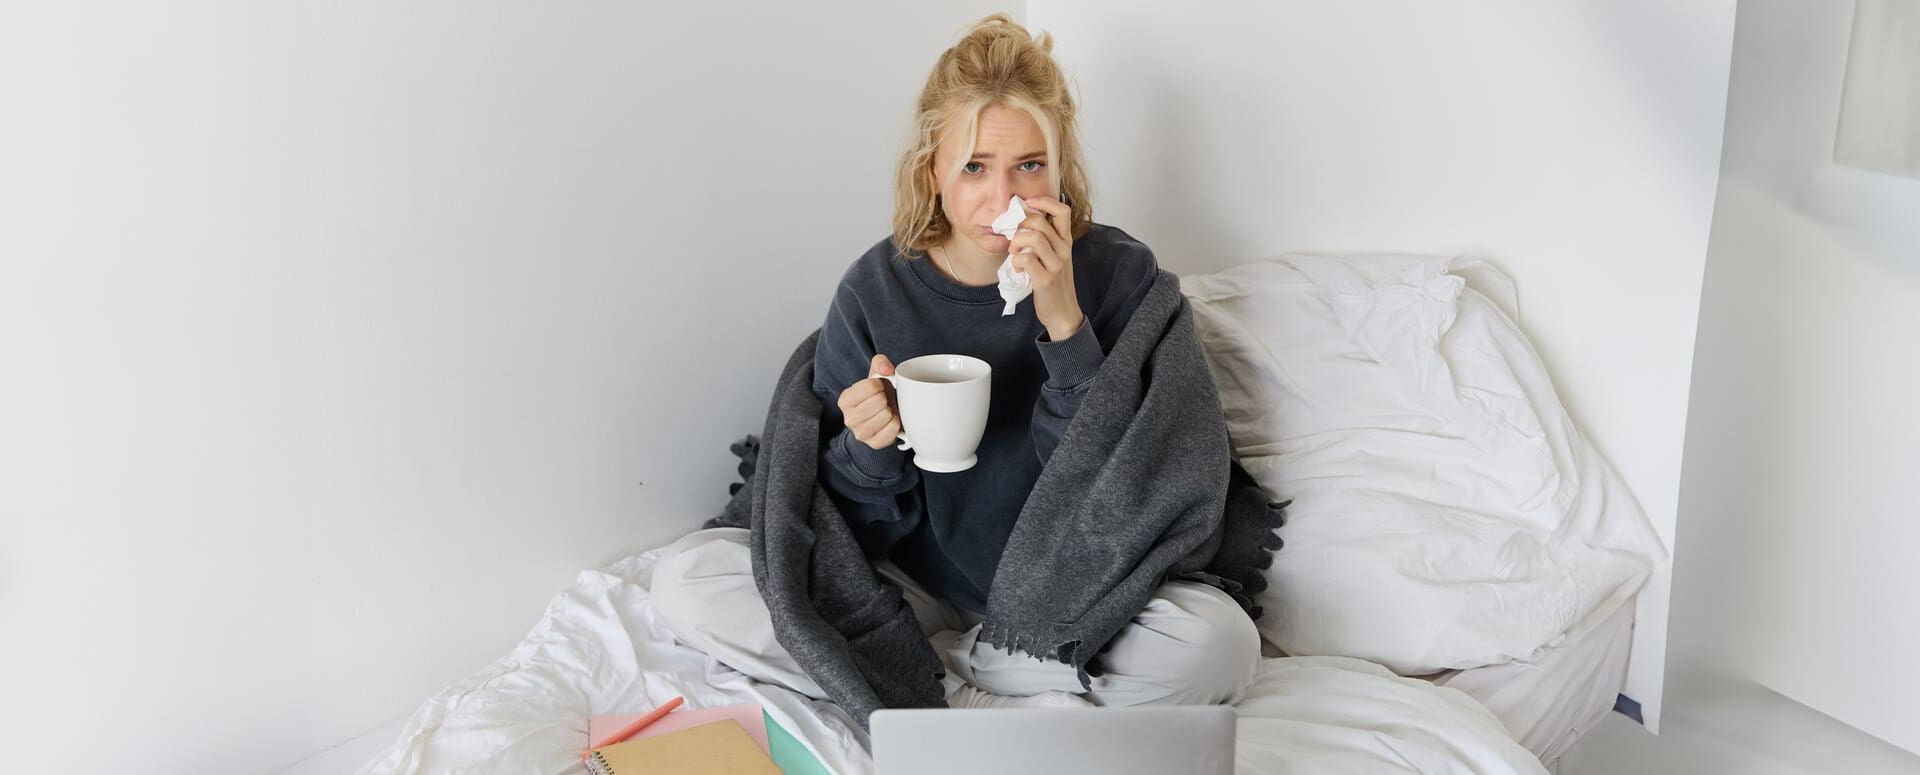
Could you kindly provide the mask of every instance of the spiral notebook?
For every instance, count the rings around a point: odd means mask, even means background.
[[[645,775],[653,773],[674,773],[678,775],[782,775],[782,771],[737,721],[727,719],[669,733],[630,740],[595,749],[585,762],[591,775]]]
[[[643,739],[727,719],[735,720],[785,775],[831,775],[831,771],[824,767],[801,742],[776,722],[757,703],[742,704],[701,709],[680,708],[643,729],[631,739]],[[598,740],[640,718],[642,714],[609,714],[590,716],[588,740]]]
[[[773,755],[766,718],[761,705],[750,703],[699,709],[679,708],[645,727],[630,739],[640,739],[666,734],[726,719],[736,720],[762,750]],[[629,715],[596,715],[589,718],[588,741],[601,740],[613,732],[624,728],[641,717],[641,713]]]

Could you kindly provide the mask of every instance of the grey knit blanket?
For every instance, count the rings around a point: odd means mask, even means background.
[[[1250,596],[1263,589],[1286,503],[1275,503],[1233,458],[1221,407],[1176,276],[1163,270],[1112,348],[1021,511],[991,585],[981,642],[1074,666],[1084,687],[1101,671],[1096,658],[1166,580],[1206,582],[1227,592],[1256,620],[1261,613]],[[769,610],[777,638],[822,689],[864,727],[873,709],[944,706],[941,663],[897,586],[879,577],[816,474],[824,444],[841,429],[821,427],[824,408],[811,387],[817,330],[798,345],[779,377],[762,434],[733,443],[742,479],[722,513],[705,526],[750,527],[753,575]]]

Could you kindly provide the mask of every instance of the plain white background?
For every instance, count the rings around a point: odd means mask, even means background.
[[[1290,249],[1475,251],[1518,277],[1524,317],[1571,407],[1671,538],[1697,305],[1720,142],[1733,3],[1431,6],[1406,0],[1197,8],[1036,0],[1002,9],[979,3],[782,5],[236,3],[43,5],[7,11],[0,53],[0,364],[0,758],[11,771],[62,768],[98,737],[94,713],[139,720],[95,752],[99,770],[265,772],[393,718],[507,649],[574,572],[687,531],[718,510],[735,475],[726,445],[761,422],[772,379],[795,343],[819,323],[838,273],[885,232],[892,170],[914,94],[937,53],[973,18],[1004,9],[1062,37],[1057,52],[1079,83],[1099,217],[1152,244],[1168,269],[1199,272]],[[1633,681],[1656,698],[1665,586],[1655,584]]]
[[[66,771],[90,749],[85,771],[262,773],[408,712],[443,686],[503,654],[578,570],[663,542],[719,512],[737,475],[728,443],[761,426],[774,378],[797,342],[821,323],[839,273],[888,230],[892,165],[933,57],[992,5],[958,1],[935,4],[413,3],[230,2],[9,4],[0,19],[0,481],[0,772]]]

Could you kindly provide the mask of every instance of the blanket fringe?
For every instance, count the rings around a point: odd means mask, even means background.
[[[1070,633],[1071,625],[1054,625],[1036,630],[1021,630],[995,622],[983,623],[978,640],[1009,654],[1019,651],[1039,660],[1059,662],[1072,665],[1084,690],[1091,690],[1091,676],[1099,673],[1089,667],[1098,654],[1081,654],[1084,638]],[[1285,523],[1285,510],[1293,501],[1265,502],[1265,513],[1260,519],[1263,528],[1254,540],[1259,550],[1257,559],[1252,561],[1254,572],[1239,574],[1239,578],[1208,570],[1194,570],[1170,576],[1168,580],[1184,580],[1207,584],[1225,592],[1257,622],[1264,610],[1254,602],[1254,596],[1269,586],[1263,571],[1271,566],[1274,555],[1285,544],[1278,532]],[[1110,639],[1098,652],[1104,653],[1112,644]]]
[[[709,519],[702,524],[703,529],[722,527],[751,528],[751,493],[742,493],[755,472],[761,441],[757,435],[750,433],[729,445],[730,452],[741,459],[737,467],[741,481],[729,484],[728,489],[730,500],[719,515]]]
[[[1286,523],[1285,510],[1293,501],[1263,501],[1259,505],[1229,506],[1226,542],[1214,559],[1205,569],[1184,572],[1168,578],[1208,584],[1224,591],[1257,622],[1264,610],[1255,603],[1255,597],[1269,587],[1266,571],[1271,568],[1276,552],[1285,545],[1279,531]],[[1251,476],[1235,460],[1234,476],[1248,486],[1257,487]]]
[[[1064,626],[1051,627],[1042,632],[1020,631],[998,623],[984,623],[977,640],[1010,654],[1018,651],[1043,661],[1054,661],[1073,666],[1083,690],[1091,690],[1091,678],[1087,664],[1093,655],[1080,655],[1083,638],[1066,634]]]

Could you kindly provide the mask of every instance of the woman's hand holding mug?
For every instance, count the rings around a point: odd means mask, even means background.
[[[991,365],[976,357],[954,354],[930,354],[908,359],[897,369],[885,355],[876,355],[870,363],[870,375],[842,391],[838,401],[845,423],[859,441],[878,451],[898,440],[900,450],[914,450],[913,463],[924,472],[951,473],[968,470],[977,463],[977,450],[985,432],[991,400]]]
[[[847,428],[852,430],[857,440],[876,450],[887,447],[900,437],[902,428],[895,389],[884,377],[894,375],[894,367],[885,355],[877,353],[872,360],[869,371],[873,376],[859,380],[842,391],[837,402]]]

